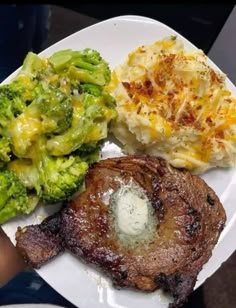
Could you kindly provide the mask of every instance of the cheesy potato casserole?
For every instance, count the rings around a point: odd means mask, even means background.
[[[207,57],[202,50],[186,51],[181,40],[175,37],[169,37],[149,45],[141,46],[129,54],[126,62],[118,67],[113,71],[111,81],[107,88],[116,99],[118,116],[112,127],[112,131],[116,137],[124,146],[125,151],[129,154],[138,153],[144,153],[161,156],[166,159],[175,167],[186,168],[195,173],[201,173],[216,166],[227,167],[234,165],[236,161],[236,99],[231,96],[231,92],[225,87],[225,76],[211,68],[207,62]]]

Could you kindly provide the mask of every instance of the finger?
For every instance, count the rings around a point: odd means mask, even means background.
[[[14,246],[6,235],[0,227],[0,286],[4,285],[6,283],[12,278],[19,272],[25,270],[26,266],[22,258],[19,254]]]

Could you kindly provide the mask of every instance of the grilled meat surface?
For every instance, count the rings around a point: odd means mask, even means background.
[[[30,226],[23,232],[19,229],[16,237],[18,248],[34,267],[42,264],[65,248],[88,263],[95,265],[110,276],[115,286],[122,287],[130,287],[146,291],[152,291],[161,288],[171,293],[175,301],[169,307],[179,307],[185,302],[187,297],[192,291],[199,273],[203,266],[209,259],[225,223],[226,217],[224,209],[215,193],[200,177],[192,175],[187,170],[179,170],[171,167],[164,159],[142,155],[134,155],[118,158],[106,159],[94,164],[89,170],[85,178],[86,190],[76,198],[71,201],[66,208],[61,211],[59,224],[43,222],[45,228],[38,226]],[[114,209],[116,207],[114,195],[124,187],[129,187],[131,182],[140,187],[148,199],[154,232],[146,241],[137,237],[133,245],[131,240],[127,246],[126,237],[122,237],[123,230],[119,230],[116,223],[117,219]],[[37,243],[38,236],[42,239]],[[129,240],[134,235],[128,235]],[[54,224],[59,228],[52,228]]]
[[[35,268],[39,268],[43,264],[59,254],[63,250],[62,241],[60,235],[60,227],[61,217],[60,212],[48,217],[39,225],[33,225],[22,228],[18,227],[16,234],[16,238],[17,242],[16,246],[26,261],[28,263]]]

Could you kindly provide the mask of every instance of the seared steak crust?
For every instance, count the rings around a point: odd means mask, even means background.
[[[161,287],[173,295],[175,301],[169,307],[178,307],[182,305],[193,289],[198,274],[202,267],[208,260],[224,226],[226,218],[224,209],[215,193],[200,177],[192,175],[187,171],[173,168],[160,158],[141,155],[135,155],[118,158],[106,159],[94,164],[89,170],[86,177],[86,190],[68,204],[61,214],[60,229],[60,239],[51,232],[57,246],[52,246],[52,256],[61,249],[61,240],[64,247],[88,263],[95,265],[110,276],[115,286],[136,288],[145,291],[153,291]],[[152,241],[138,247],[124,246],[113,226],[114,218],[111,214],[111,203],[109,197],[130,181],[134,181],[143,188],[154,210],[154,214],[158,223]],[[40,260],[28,254],[28,258],[34,266],[40,265],[45,261],[45,257]],[[18,247],[22,252],[22,244],[21,233],[18,237]]]
[[[57,213],[48,217],[39,225],[33,225],[22,228],[19,227],[16,233],[16,239],[17,243],[16,246],[24,258],[26,262],[33,266],[35,268],[39,268],[43,264],[57,255],[63,250],[62,245],[60,234],[60,227],[61,217],[60,213]]]

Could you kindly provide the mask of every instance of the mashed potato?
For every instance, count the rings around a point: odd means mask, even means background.
[[[117,139],[122,143],[127,153],[146,153],[152,155],[158,155],[166,159],[174,166],[187,168],[195,173],[200,173],[206,170],[217,166],[226,167],[234,165],[236,161],[236,99],[232,98],[230,93],[225,86],[225,77],[208,66],[205,54],[200,50],[188,52],[184,50],[182,42],[174,36],[146,46],[141,46],[128,55],[127,61],[113,71],[111,82],[107,89],[116,97],[118,117],[113,125],[112,130]]]

